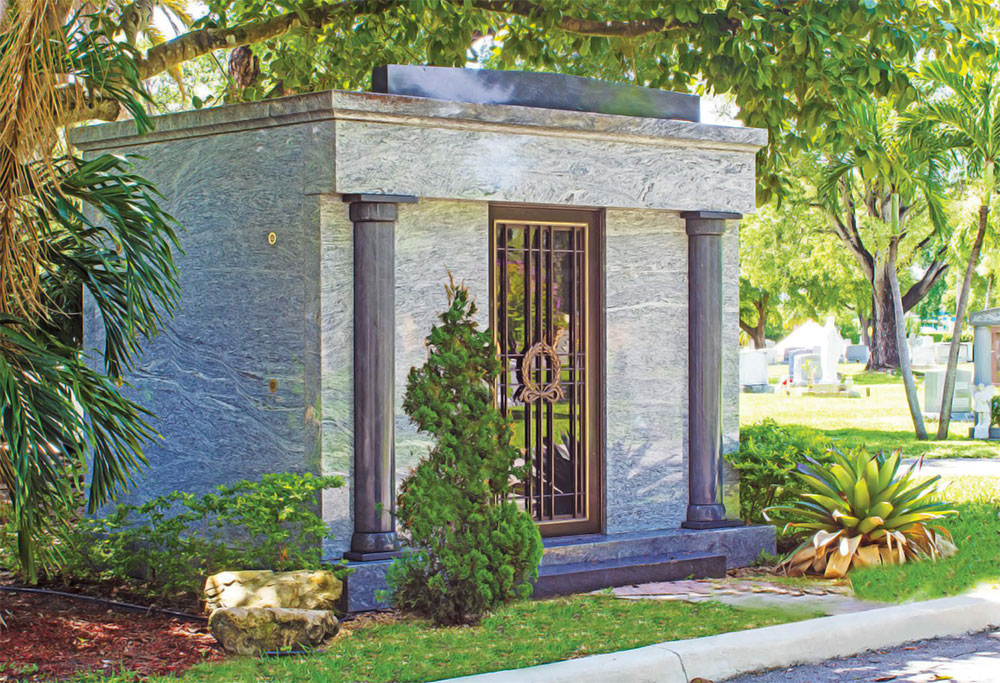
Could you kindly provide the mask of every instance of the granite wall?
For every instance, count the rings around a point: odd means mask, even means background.
[[[322,125],[303,124],[140,144],[112,148],[115,153],[137,153],[147,158],[136,162],[137,169],[165,195],[161,205],[185,227],[179,236],[183,251],[175,254],[182,290],[181,306],[163,334],[147,346],[124,391],[158,416],[152,423],[163,437],[145,449],[151,467],[138,474],[131,501],[180,489],[200,494],[219,484],[281,471],[318,471],[320,467],[320,346],[318,282],[320,277],[319,197],[303,195],[304,186],[316,178],[305,150],[313,147]],[[93,305],[85,309],[85,336],[88,347],[102,349],[103,332]],[[270,231],[278,238],[273,246],[267,241]]]

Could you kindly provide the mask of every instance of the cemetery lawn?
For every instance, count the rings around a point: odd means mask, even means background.
[[[626,600],[603,595],[578,595],[542,601],[523,601],[504,607],[475,626],[436,628],[421,620],[384,615],[362,618],[345,624],[341,633],[320,651],[310,655],[262,659],[242,657],[197,665],[179,680],[183,682],[216,683],[275,681],[286,683],[322,681],[326,683],[357,682],[426,681],[533,665],[664,642],[796,621],[822,615],[817,613],[780,611],[776,609],[740,609],[714,602],[693,603],[653,600]],[[133,679],[124,674],[119,677],[79,678],[80,683],[124,683]],[[176,678],[155,679],[156,683],[176,682]]]
[[[892,602],[925,600],[963,593],[981,584],[1000,584],[1000,519],[997,514],[1000,507],[1000,477],[955,477],[945,480],[940,499],[953,503],[960,514],[944,521],[943,525],[950,531],[958,548],[956,555],[936,562],[926,561],[895,566],[856,570],[848,575],[856,596],[863,599]]]
[[[842,375],[853,376],[859,399],[786,395],[777,385],[775,394],[740,394],[740,420],[743,425],[755,424],[770,417],[780,424],[795,424],[823,430],[843,448],[866,446],[871,450],[891,450],[901,447],[906,456],[936,458],[979,458],[1000,457],[1000,446],[997,442],[977,441],[968,438],[968,431],[973,423],[952,421],[948,440],[943,442],[933,441],[933,435],[937,428],[937,420],[924,420],[931,439],[922,443],[915,438],[901,378],[883,373],[865,373],[861,364],[843,364],[838,368]],[[787,374],[787,366],[774,364],[769,369],[773,384]],[[918,394],[923,402],[923,384],[921,375],[917,375]]]

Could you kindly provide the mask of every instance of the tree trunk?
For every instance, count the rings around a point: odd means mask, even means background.
[[[871,348],[871,336],[869,330],[869,325],[871,324],[871,320],[859,311],[858,315],[858,319],[860,330],[860,343]]]
[[[948,436],[956,377],[961,333],[971,288],[971,282],[974,270],[978,264],[981,247],[983,242],[988,221],[989,205],[980,205],[978,228],[967,265],[964,278],[958,299],[952,339],[950,344],[942,397],[940,419],[936,436],[937,440],[946,440]]]
[[[906,337],[903,305],[895,266],[899,239],[899,195],[894,193],[891,197],[891,222],[894,236],[890,240],[889,250],[886,267],[893,306],[895,328],[894,333],[900,369],[903,377],[905,392],[917,440],[926,440],[927,436],[910,361]]]
[[[900,363],[896,333],[897,322],[891,280],[895,278],[894,263],[890,265],[885,258],[881,263],[876,262],[873,284],[873,307],[870,344],[870,356],[868,370],[886,370],[898,368]]]
[[[769,299],[769,295],[764,295],[761,299],[755,300],[753,304],[757,312],[757,319],[756,324],[752,326],[748,323],[740,319],[739,323],[742,330],[750,337],[753,342],[755,349],[762,349],[766,348],[766,340],[767,304]]]

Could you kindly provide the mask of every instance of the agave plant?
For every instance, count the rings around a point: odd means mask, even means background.
[[[784,528],[810,534],[781,564],[788,574],[821,573],[828,578],[843,578],[850,568],[902,563],[915,559],[934,559],[952,554],[955,550],[951,535],[943,527],[927,523],[958,512],[933,499],[940,476],[917,482],[914,477],[923,459],[916,462],[900,475],[901,451],[897,450],[887,457],[882,452],[872,455],[862,449],[846,455],[833,450],[833,464],[822,465],[809,458],[809,464],[800,464],[795,474],[802,486],[798,499],[792,504],[767,508],[767,515],[778,513],[788,522]]]

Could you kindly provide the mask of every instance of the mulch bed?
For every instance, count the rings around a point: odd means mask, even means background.
[[[0,627],[0,682],[17,681],[48,681],[69,678],[84,672],[116,673],[125,671],[135,675],[135,681],[151,675],[179,674],[196,663],[223,658],[223,654],[204,624],[179,621],[165,616],[125,613],[75,600],[49,596],[0,592],[0,615],[6,623],[6,628]]]

